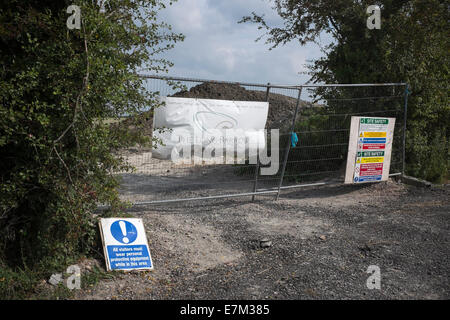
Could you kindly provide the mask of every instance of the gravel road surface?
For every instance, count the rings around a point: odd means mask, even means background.
[[[144,220],[155,270],[147,272],[122,273],[111,279],[103,280],[94,287],[77,291],[75,299],[450,299],[450,214],[449,187],[418,188],[390,181],[376,184],[331,186],[283,191],[280,201],[274,201],[274,195],[257,197],[255,203],[248,197],[136,207],[130,210],[131,214]],[[370,275],[366,270],[372,265],[380,267],[381,289],[368,289],[366,283]],[[104,269],[104,260],[100,264]]]

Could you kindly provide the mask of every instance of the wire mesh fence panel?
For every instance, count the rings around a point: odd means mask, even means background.
[[[391,164],[391,173],[401,172],[403,159],[404,105],[404,85],[316,87],[284,86],[280,85],[239,83],[196,79],[146,76],[146,90],[162,97],[269,102],[265,127],[265,151],[257,156],[246,153],[242,155],[236,150],[217,161],[204,159],[179,162],[156,157],[162,147],[159,143],[151,147],[136,146],[121,151],[121,156],[135,169],[131,172],[121,172],[121,198],[135,204],[158,203],[224,197],[265,195],[274,196],[280,193],[280,188],[287,188],[298,185],[316,183],[343,182],[349,140],[350,122],[352,116],[395,117],[396,122]],[[149,110],[139,115],[146,124],[145,134],[154,135],[154,110]],[[298,139],[295,145],[292,141],[294,131]]]
[[[134,171],[120,173],[122,178],[120,191],[122,199],[137,203],[156,203],[162,201],[175,201],[185,199],[241,194],[254,192],[256,178],[258,187],[262,189],[272,189],[278,185],[279,175],[255,175],[260,164],[257,157],[251,158],[248,152],[244,154],[244,158],[235,151],[230,158],[228,153],[223,161],[208,161],[208,159],[179,163],[169,160],[159,159],[153,155],[162,147],[157,145],[152,148],[146,148],[139,146],[123,150],[122,154],[128,163],[134,167]],[[271,146],[271,129],[280,129],[287,130],[286,123],[291,121],[293,111],[297,100],[296,93],[299,89],[287,87],[272,88],[267,84],[247,84],[189,79],[172,79],[155,77],[147,79],[146,89],[161,96],[184,98],[244,101],[269,102],[269,106],[265,128],[267,132],[266,141],[269,155],[279,153],[278,146]],[[153,126],[153,115],[151,111],[144,116],[149,126]],[[262,162],[260,170],[266,166]]]
[[[396,118],[391,159],[390,174],[402,173],[404,122],[405,112],[404,95],[405,85],[376,85],[369,86],[308,87],[307,93],[312,99],[312,103],[299,110],[299,116],[293,129],[298,139],[296,145],[290,148],[283,180],[283,185],[300,184],[313,181],[330,183],[337,182],[343,182],[346,168],[350,128],[351,116],[381,117],[385,118],[390,117]]]

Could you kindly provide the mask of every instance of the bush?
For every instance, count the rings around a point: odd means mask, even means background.
[[[155,72],[166,70],[171,63],[152,57],[171,48],[183,36],[167,31],[166,25],[157,19],[157,12],[165,7],[161,1],[108,1],[104,13],[100,12],[94,1],[13,1],[0,4],[0,38],[2,50],[0,54],[0,98],[0,226],[0,268],[22,268],[56,270],[76,257],[90,252],[97,238],[93,214],[98,203],[110,204],[113,212],[119,212],[125,205],[118,198],[117,187],[119,183],[112,173],[130,168],[116,154],[117,150],[137,143],[146,144],[153,142],[147,138],[123,128],[111,128],[104,120],[128,115],[132,119],[146,108],[158,106],[155,95],[144,90],[143,80],[136,75],[137,70],[144,69]],[[81,29],[68,30],[66,26],[67,15],[66,10],[69,4],[80,5],[82,17]]]

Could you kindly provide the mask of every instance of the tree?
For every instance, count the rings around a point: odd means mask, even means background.
[[[110,0],[106,1],[76,0],[71,1],[13,0],[0,5],[0,78],[0,231],[0,265],[50,266],[54,263],[67,260],[89,250],[96,233],[93,223],[93,213],[99,203],[111,204],[114,209],[124,205],[119,201],[117,190],[119,182],[112,173],[129,168],[117,153],[119,149],[138,143],[152,143],[149,138],[123,128],[110,126],[104,119],[117,119],[123,115],[133,117],[149,106],[157,106],[156,97],[144,89],[143,81],[136,73],[141,70],[159,72],[165,71],[172,64],[158,56],[184,37],[173,33],[168,25],[158,20],[158,12],[165,7],[163,0]],[[69,15],[65,10],[73,4],[81,8],[81,28],[70,30],[65,26]]]
[[[407,173],[433,181],[441,181],[448,177],[449,163],[449,106],[448,99],[449,83],[448,78],[449,52],[449,2],[434,0],[397,0],[369,1],[341,0],[337,1],[315,0],[275,0],[274,8],[283,21],[283,26],[269,26],[261,15],[254,13],[243,18],[240,22],[252,22],[258,24],[261,29],[266,30],[266,42],[273,48],[291,41],[297,41],[302,45],[308,42],[316,42],[322,32],[332,34],[334,41],[324,49],[326,56],[308,64],[312,82],[340,83],[361,83],[408,82],[411,93],[408,104],[407,155]],[[367,6],[375,4],[381,8],[381,30],[366,28]]]

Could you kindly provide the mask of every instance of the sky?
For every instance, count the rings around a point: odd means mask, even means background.
[[[309,76],[300,73],[306,71],[305,65],[307,60],[316,59],[323,55],[318,44],[309,44],[303,47],[297,42],[292,42],[269,51],[270,44],[266,44],[264,38],[257,42],[254,41],[263,34],[264,30],[258,30],[257,25],[250,23],[240,24],[236,23],[244,16],[248,15],[253,11],[259,14],[265,14],[266,21],[271,25],[282,25],[282,21],[272,7],[271,0],[179,0],[160,12],[161,19],[172,26],[174,32],[185,34],[185,41],[175,44],[175,48],[165,53],[164,57],[176,64],[169,70],[169,75],[196,78],[245,82],[296,85],[308,82]],[[326,45],[331,39],[322,35],[322,46]]]

